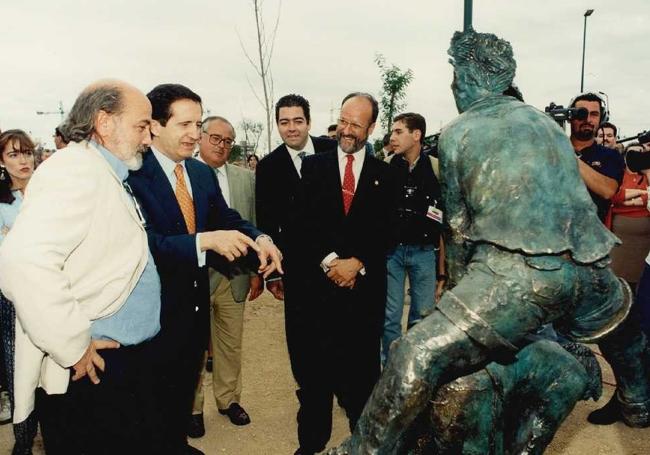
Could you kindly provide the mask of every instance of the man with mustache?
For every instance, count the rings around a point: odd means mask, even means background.
[[[301,261],[307,289],[312,290],[309,300],[303,301],[304,329],[300,375],[296,377],[299,387],[300,410],[298,414],[299,454],[312,454],[322,451],[330,438],[333,395],[345,410],[352,431],[380,373],[380,338],[382,333],[387,284],[386,257],[393,230],[391,220],[395,215],[396,183],[389,165],[366,153],[365,145],[375,126],[378,109],[377,101],[370,94],[354,92],[344,98],[337,125],[338,149],[305,158],[302,164],[302,179],[298,199],[303,251]]]
[[[598,128],[606,119],[607,113],[604,101],[600,96],[594,93],[584,93],[574,99],[570,107],[587,109],[588,115],[585,120],[575,119],[570,121],[571,131],[570,139],[577,156],[580,174],[597,209],[599,220],[604,221],[610,204],[610,200],[617,191],[624,174],[624,161],[619,153],[602,145],[596,143],[595,138]]]

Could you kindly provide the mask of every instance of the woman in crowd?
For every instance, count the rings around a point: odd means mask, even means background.
[[[247,157],[247,163],[248,167],[251,171],[255,172],[259,159],[255,154],[252,154]]]
[[[13,225],[23,199],[23,193],[35,169],[34,144],[27,134],[21,130],[8,130],[0,134],[0,241],[2,241]],[[2,347],[4,355],[4,365],[0,366],[5,369],[13,409],[13,388],[15,340],[15,311],[13,305],[0,292],[0,333],[2,337]],[[14,425],[13,429],[16,442],[12,454],[14,455],[31,454],[33,441],[37,430],[37,421],[33,412],[27,420]]]
[[[635,290],[645,263],[645,259],[650,249],[650,213],[647,208],[648,198],[648,178],[650,171],[645,171],[641,173],[635,173],[626,168],[623,180],[618,192],[612,199],[612,205],[606,225],[621,239],[622,244],[614,248],[611,253],[612,261],[612,268],[616,275],[626,280],[631,286]],[[626,152],[630,150],[644,150],[639,144],[631,144],[626,148]]]

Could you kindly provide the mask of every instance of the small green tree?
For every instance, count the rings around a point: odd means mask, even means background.
[[[245,155],[243,147],[237,144],[232,147],[228,161],[229,163],[233,163],[245,159]]]
[[[388,65],[385,60],[385,57],[381,54],[376,54],[375,61],[380,70],[382,82],[382,89],[380,93],[381,121],[382,127],[388,132],[391,130],[392,120],[395,114],[402,111],[406,106],[405,100],[407,87],[413,79],[413,74],[412,69],[402,70],[394,64]]]

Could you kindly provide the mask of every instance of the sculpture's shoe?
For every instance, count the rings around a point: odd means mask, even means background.
[[[628,403],[621,403],[615,393],[606,405],[601,408],[590,413],[586,419],[591,423],[597,425],[610,425],[616,422],[621,421],[628,426],[636,428],[645,428],[650,426],[650,402],[630,404]]]

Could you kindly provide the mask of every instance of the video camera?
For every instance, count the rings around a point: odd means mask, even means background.
[[[423,152],[428,155],[438,158],[438,146],[439,138],[441,133],[439,132],[429,136],[426,136],[424,139]]]
[[[557,105],[552,101],[544,110],[544,112],[557,122],[560,127],[564,129],[564,125],[566,121],[570,121],[574,119],[581,120],[585,120],[588,116],[588,111],[585,107],[575,108],[565,108],[561,105]]]
[[[648,152],[630,150],[626,153],[625,158],[626,164],[629,169],[634,172],[639,172],[650,168],[650,153]],[[633,140],[638,140],[639,144],[642,145],[650,143],[650,131],[644,131],[635,136],[622,139],[616,142],[621,143]]]

